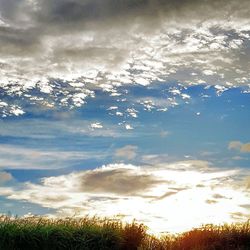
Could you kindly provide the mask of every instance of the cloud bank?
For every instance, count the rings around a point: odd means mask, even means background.
[[[204,223],[217,223],[243,221],[249,216],[249,207],[246,206],[249,200],[249,181],[244,179],[246,174],[243,170],[235,170],[219,169],[204,161],[184,161],[182,162],[167,163],[152,167],[138,166],[123,164],[110,164],[97,169],[75,172],[65,175],[44,178],[37,184],[29,182],[19,184],[17,188],[13,187],[0,189],[0,193],[9,199],[26,201],[40,205],[44,207],[56,209],[55,216],[90,215],[117,217],[129,222],[134,218],[143,222],[156,233],[167,231],[175,232],[189,229]]]
[[[21,96],[31,102],[39,101],[44,106],[54,106],[56,102],[63,106],[76,107],[83,106],[87,99],[95,97],[95,91],[100,89],[114,95],[119,94],[117,88],[122,85],[135,84],[146,85],[161,81],[177,81],[182,84],[189,85],[202,83],[228,87],[239,86],[247,86],[249,81],[249,53],[250,21],[249,17],[250,5],[247,0],[233,1],[220,0],[200,1],[195,0],[185,1],[137,0],[118,1],[106,0],[101,1],[95,0],[66,0],[60,1],[40,0],[1,0],[0,5],[0,92],[3,99],[0,103],[6,110],[6,114],[22,114],[23,109],[17,104],[4,99],[17,96]]]

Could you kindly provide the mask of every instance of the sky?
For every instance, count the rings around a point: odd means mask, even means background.
[[[145,224],[151,233],[180,232],[208,223],[220,223],[243,222],[250,218],[250,13],[249,0],[183,0],[179,1],[141,0],[0,0],[0,214],[8,214],[21,216],[38,215],[53,217],[79,217],[88,215],[121,219],[128,222],[134,219]]]

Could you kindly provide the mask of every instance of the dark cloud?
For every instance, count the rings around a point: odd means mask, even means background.
[[[229,198],[225,196],[220,194],[214,194],[213,197],[215,199],[227,199]]]
[[[105,29],[113,28],[117,26],[132,25],[138,22],[140,19],[150,27],[150,22],[157,19],[160,21],[165,18],[178,22],[185,20],[191,23],[193,19],[197,18],[201,21],[213,17],[232,16],[240,18],[248,17],[249,4],[247,0],[242,0],[236,3],[232,0],[231,1],[221,0],[204,0],[200,1],[196,0],[167,1],[157,0],[86,0],[57,0],[53,1],[49,0],[43,0],[39,1],[35,0],[24,1],[10,0],[1,0],[0,7],[0,17],[8,25],[5,33],[5,37],[11,37],[14,42],[26,43],[31,42],[37,42],[37,38],[48,34],[55,35],[65,33],[74,33],[74,31],[85,30],[90,29],[90,30],[106,27]],[[15,37],[12,29],[16,28]],[[96,23],[99,26],[91,26]],[[26,32],[31,30],[31,34]]]
[[[30,198],[34,200],[40,200],[38,201],[42,203],[42,204],[46,204],[57,203],[68,201],[70,198],[70,197],[66,195],[62,195],[58,194],[55,192],[54,193],[50,193],[46,195],[46,193],[44,196],[40,196],[38,193],[30,194]]]
[[[114,85],[118,84],[137,84],[146,85],[156,81],[179,81],[185,84],[218,84],[229,87],[247,84],[250,77],[248,57],[249,53],[250,21],[249,17],[250,5],[248,0],[235,1],[217,0],[188,0],[177,1],[149,0],[54,0],[0,0],[0,69],[2,92],[8,96],[13,95],[23,96],[28,99],[26,92],[31,89],[35,90],[31,96],[40,91],[47,94],[50,101],[59,101],[55,96],[60,96],[64,87],[59,88],[52,83],[54,79],[66,81],[80,81],[92,85],[80,88],[72,87],[72,92],[64,92],[67,100],[74,97],[71,93],[75,91],[82,96],[86,95],[85,90],[101,88],[105,91],[116,92]],[[9,109],[16,107],[4,107],[6,115],[14,115]],[[73,106],[81,106],[84,102],[73,102]],[[16,85],[22,86],[18,92]],[[79,100],[79,96],[74,99]],[[65,106],[71,104],[67,102]]]
[[[152,19],[155,17],[159,17],[162,15],[167,15],[172,18],[175,16],[179,19],[178,14],[182,13],[187,16],[193,15],[193,17],[197,16],[202,17],[203,14],[210,15],[216,15],[218,12],[223,10],[231,14],[238,15],[240,14],[237,12],[245,13],[241,8],[242,4],[246,5],[247,1],[243,0],[239,1],[240,3],[234,4],[234,1],[218,0],[209,0],[211,1],[203,0],[182,0],[178,1],[170,0],[96,0],[58,0],[54,1],[48,0],[38,1],[37,3],[33,13],[35,18],[38,22],[53,23],[62,25],[62,23],[67,24],[80,22],[82,23],[91,21],[95,22],[112,20],[114,18],[120,19],[120,18],[144,16],[145,18]],[[28,6],[23,0],[23,4],[13,5],[13,0],[9,5],[5,4],[8,10],[7,13],[13,13],[17,13],[22,10],[22,11],[31,12],[24,8]],[[29,1],[34,3],[37,1]],[[195,10],[200,10],[200,13]]]
[[[232,215],[230,217],[235,220],[239,220],[244,221],[249,219],[249,214],[247,214],[240,212],[235,212],[230,214]]]
[[[50,203],[55,202],[53,203],[59,202],[66,201],[70,198],[69,197],[62,195],[63,196],[59,196],[55,194],[54,198],[53,196],[51,196],[45,197],[44,200],[45,203]]]
[[[206,199],[206,203],[209,204],[215,204],[219,202],[215,200],[208,199],[207,201]]]
[[[85,192],[102,193],[113,193],[123,195],[132,195],[138,192],[142,191],[144,192],[155,185],[162,182],[155,177],[151,175],[141,174],[128,169],[110,169],[112,170],[98,171],[91,171],[83,175],[81,179],[81,190]]]
[[[171,191],[172,192],[167,192],[161,196],[154,199],[155,200],[162,200],[170,196],[177,194],[179,192],[175,192]]]

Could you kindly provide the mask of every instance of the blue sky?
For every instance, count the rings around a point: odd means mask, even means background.
[[[205,1],[199,4],[189,1],[180,4],[172,1],[166,4],[153,0],[150,6],[144,0],[139,3],[118,2],[115,11],[108,1],[62,1],[54,6],[51,1],[9,1],[1,0],[0,8],[0,213],[10,213],[19,215],[74,216],[92,215],[116,217],[129,221],[135,218],[149,226],[150,230],[156,233],[168,231],[179,232],[201,224],[245,221],[250,216],[250,127],[250,64],[249,55],[250,21],[246,11],[250,8],[248,1],[241,1],[237,7],[233,1],[216,1]],[[187,219],[181,215],[183,204],[186,206]],[[233,7],[238,10],[232,13]]]
[[[25,184],[30,183],[41,185],[41,178],[58,177],[76,172],[92,170],[93,171],[103,165],[115,164],[131,164],[135,166],[156,167],[163,164],[167,165],[176,162],[187,162],[198,161],[207,162],[221,170],[236,169],[249,170],[249,152],[243,152],[237,147],[230,148],[229,146],[234,140],[246,144],[250,141],[248,128],[250,113],[249,108],[250,102],[249,93],[244,93],[244,88],[235,88],[229,89],[222,93],[217,93],[213,86],[208,87],[203,85],[184,87],[180,85],[161,83],[151,87],[129,86],[121,89],[125,94],[118,97],[127,99],[123,102],[112,100],[108,94],[100,92],[96,94],[96,100],[89,100],[84,106],[66,110],[60,107],[44,111],[37,106],[26,104],[27,112],[21,116],[16,117],[10,116],[1,120],[1,163],[2,173],[7,173],[11,176],[9,180],[3,183],[4,187],[21,188],[26,192]],[[57,210],[53,206],[38,204],[31,197],[11,199],[11,195],[1,196],[1,212],[22,215],[29,213],[36,214],[55,214]],[[173,105],[168,102],[168,98],[174,98]],[[130,115],[132,108],[136,118]],[[151,101],[145,104],[140,99]],[[126,129],[125,125],[130,125],[131,129]],[[189,96],[183,99],[182,94]],[[115,112],[121,112],[123,116],[119,115]],[[243,178],[240,174],[238,178]]]

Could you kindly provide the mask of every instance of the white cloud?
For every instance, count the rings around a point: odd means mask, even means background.
[[[214,75],[212,74],[216,73],[211,70],[205,70],[202,72],[206,75]]]
[[[133,130],[134,128],[129,124],[125,124],[125,129],[128,130]]]
[[[137,113],[139,112],[135,109],[133,108],[129,108],[125,111],[129,114],[128,115],[134,118],[137,118]]]
[[[21,109],[18,107],[14,106],[14,108],[13,106],[10,113],[14,114],[16,116],[23,115],[25,112]]]
[[[99,129],[103,128],[103,125],[99,122],[95,122],[97,123],[92,123],[91,126],[92,129]]]
[[[219,96],[224,92],[230,88],[224,87],[226,86],[215,85],[214,87],[216,90],[217,95]]]
[[[118,111],[114,114],[116,114],[116,116],[123,116],[123,113]]]
[[[13,187],[9,189],[0,189],[0,193],[10,199],[23,200],[56,209],[58,216],[72,216],[73,214],[86,215],[110,216],[119,215],[126,221],[130,221],[135,218],[149,226],[153,232],[169,231],[174,232],[182,230],[187,230],[194,226],[198,226],[203,223],[219,223],[246,220],[249,212],[244,206],[249,200],[250,196],[249,189],[246,189],[246,182],[242,186],[242,176],[247,174],[241,170],[222,170],[212,166],[206,162],[200,161],[187,161],[183,162],[164,163],[150,167],[121,164],[110,164],[97,169],[82,171],[60,176],[43,178],[39,184],[27,182],[17,188]],[[241,216],[236,219],[233,214],[241,212]]]
[[[0,102],[0,116],[4,118],[4,117],[11,116],[19,116],[24,114],[25,112],[20,106],[12,104],[9,104],[5,102]]]
[[[82,90],[85,92],[78,93],[73,95],[72,99],[75,106],[79,107],[83,105],[85,102],[86,97],[90,96],[93,97],[94,97],[94,92],[87,89]]]
[[[116,106],[111,106],[106,110],[115,110],[119,108]]]

